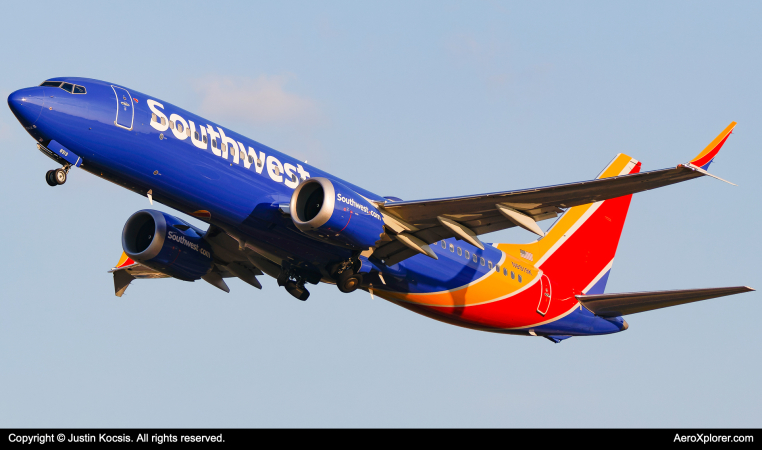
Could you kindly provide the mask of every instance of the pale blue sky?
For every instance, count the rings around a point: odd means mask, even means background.
[[[263,143],[296,156],[377,193],[411,199],[480,193],[591,179],[619,151],[641,159],[645,171],[688,161],[733,120],[740,123],[710,170],[739,187],[705,178],[635,196],[606,291],[611,292],[744,285],[761,288],[759,227],[762,59],[762,6],[757,2],[446,2],[130,2],[23,2],[4,5],[4,24],[0,34],[0,95],[57,76],[84,76],[119,83],[204,115]],[[631,329],[613,336],[573,338],[556,345],[546,340],[475,332],[432,321],[362,292],[344,296],[333,286],[315,287],[308,302],[298,302],[267,278],[261,292],[233,279],[229,295],[203,282],[152,280],[135,282],[121,299],[114,297],[110,269],[119,259],[121,226],[134,211],[149,207],[147,200],[75,168],[64,187],[49,188],[42,177],[55,164],[43,156],[6,107],[0,109],[0,142],[6,158],[0,185],[3,207],[0,300],[0,427],[128,426],[223,427],[294,426],[705,427],[762,426],[759,345],[760,294],[752,293],[626,317]],[[522,243],[533,237],[520,229],[491,234],[485,240]]]

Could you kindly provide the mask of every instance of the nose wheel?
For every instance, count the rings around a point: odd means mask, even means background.
[[[62,168],[48,171],[45,176],[47,184],[51,186],[63,185],[66,181],[68,172],[71,166],[68,165]]]

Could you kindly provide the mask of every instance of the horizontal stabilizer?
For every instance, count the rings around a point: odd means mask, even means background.
[[[755,290],[746,286],[697,289],[662,291],[589,295],[577,295],[576,297],[588,310],[601,317],[613,317],[631,314],[683,304],[713,298],[753,291]]]

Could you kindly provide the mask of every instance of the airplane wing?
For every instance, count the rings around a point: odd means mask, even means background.
[[[689,162],[672,168],[545,187],[468,196],[412,201],[388,201],[379,205],[389,232],[379,243],[372,254],[389,265],[393,265],[418,253],[436,257],[427,245],[453,236],[483,248],[483,244],[475,236],[516,226],[520,226],[541,236],[545,235],[535,222],[555,217],[566,208],[605,200],[661,187],[708,175],[717,178],[705,171],[737,124],[733,122],[695,158]]]
[[[213,270],[202,278],[214,286],[228,293],[229,289],[224,281],[224,278],[236,277],[259,289],[263,289],[256,276],[264,274],[258,267],[264,265],[265,261],[251,261],[243,252],[240,257],[232,253],[222,245],[233,246],[235,242],[220,230],[213,229],[215,235],[222,234],[231,242],[226,242],[218,235],[216,241],[209,240],[217,251],[216,254],[226,257],[225,264],[215,263]],[[134,261],[123,252],[117,266],[108,272],[114,274],[115,295],[120,298],[134,279],[142,279],[170,278],[170,276]]]
[[[755,290],[746,286],[732,287],[662,291],[630,293],[587,295],[579,295],[575,296],[583,306],[595,314],[602,317],[613,317],[653,310],[713,298],[747,292]]]

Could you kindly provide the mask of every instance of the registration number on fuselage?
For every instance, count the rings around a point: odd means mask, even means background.
[[[512,266],[517,270],[525,273],[529,275],[532,275],[532,273],[530,269],[526,268],[521,265],[514,262],[511,262]]]

